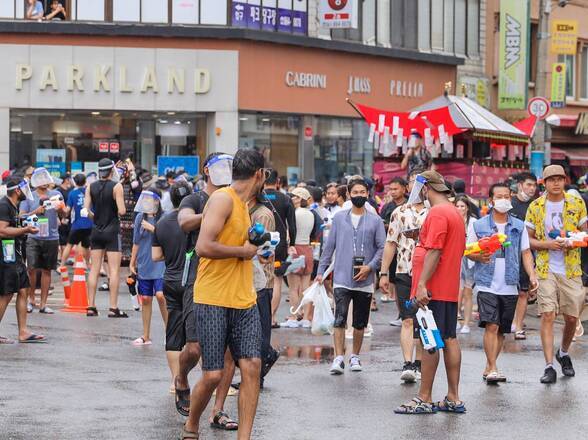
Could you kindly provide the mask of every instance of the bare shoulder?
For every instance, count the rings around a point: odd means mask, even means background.
[[[229,214],[232,210],[233,202],[231,196],[224,191],[220,191],[216,190],[210,197],[205,207],[204,211],[205,215],[207,213],[214,212],[219,214],[228,212]]]

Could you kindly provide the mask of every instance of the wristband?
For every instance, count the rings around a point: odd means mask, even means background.
[[[386,272],[380,272],[380,277],[386,276],[387,277],[390,275]]]

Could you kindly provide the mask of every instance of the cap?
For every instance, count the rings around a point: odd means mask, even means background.
[[[438,192],[451,192],[450,188],[446,185],[443,176],[437,172],[432,170],[429,170],[419,174],[426,179],[428,185],[434,190]]]
[[[99,161],[98,166],[99,173],[100,177],[104,178],[109,176],[110,173],[115,164],[112,160],[107,158],[104,158]]]
[[[299,187],[296,187],[292,192],[293,195],[298,197],[304,200],[307,200],[311,198],[311,195],[307,189]]]
[[[551,177],[561,176],[562,177],[566,177],[566,174],[564,168],[560,165],[549,165],[543,169],[543,180],[545,180]]]

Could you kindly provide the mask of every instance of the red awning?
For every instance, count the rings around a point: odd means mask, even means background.
[[[565,151],[559,148],[553,147],[551,149],[551,159],[554,160],[565,160],[567,156],[566,151]]]
[[[588,166],[588,149],[566,149],[565,152],[569,160],[571,166]]]

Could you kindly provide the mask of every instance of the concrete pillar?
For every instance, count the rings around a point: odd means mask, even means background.
[[[235,154],[238,148],[239,136],[239,114],[236,112],[218,112],[209,114],[207,118],[208,142],[208,154],[219,151],[230,154]]]
[[[3,171],[10,168],[10,164],[10,108],[0,108],[0,170]]]

